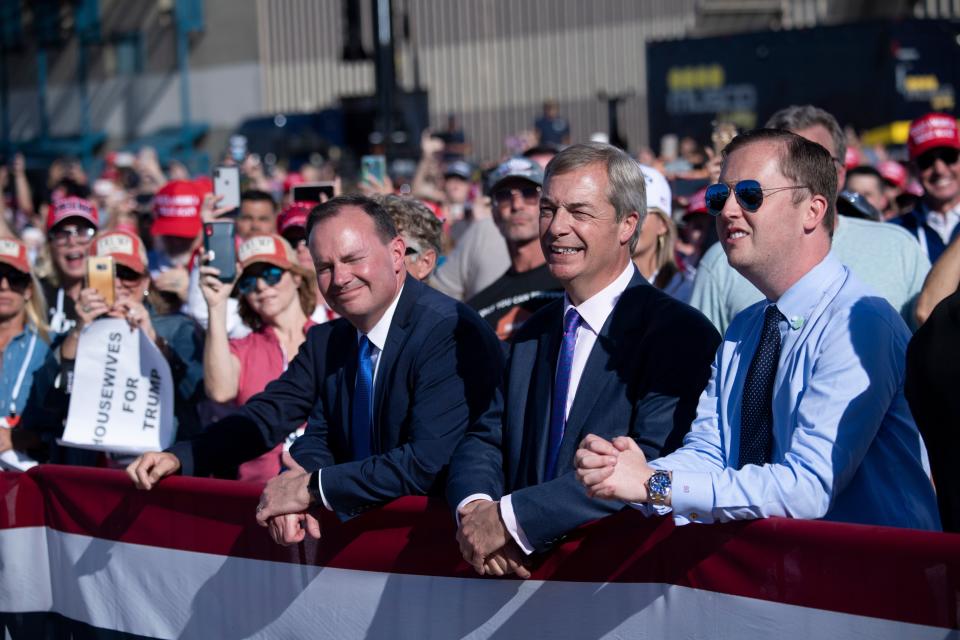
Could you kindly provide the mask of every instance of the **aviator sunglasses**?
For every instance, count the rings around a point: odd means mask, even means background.
[[[258,272],[250,273],[243,275],[237,283],[237,287],[240,294],[245,295],[253,292],[256,288],[257,279],[262,279],[266,285],[271,287],[277,285],[283,277],[285,270],[275,266],[271,266]]]
[[[759,182],[755,180],[742,180],[733,185],[733,192],[737,202],[744,210],[752,213],[757,211],[763,204],[764,195],[785,190],[809,188],[805,185],[798,185],[774,188],[762,188]],[[731,193],[730,185],[724,183],[717,183],[708,187],[705,194],[706,205],[711,215],[718,217]]]

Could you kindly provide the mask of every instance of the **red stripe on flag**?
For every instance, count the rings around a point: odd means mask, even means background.
[[[800,606],[946,628],[957,628],[960,597],[960,536],[890,528],[774,518],[740,523],[675,527],[670,519],[648,519],[630,509],[571,533],[567,541],[550,554],[535,559],[534,579],[550,580],[671,584]],[[404,498],[343,524],[324,511],[322,540],[284,548],[271,543],[266,530],[257,526],[253,515],[262,486],[252,483],[176,477],[167,479],[151,492],[136,491],[122,472],[43,465],[24,475],[0,474],[5,495],[12,486],[18,513],[3,517],[1,527],[43,524],[61,531],[126,542],[189,551],[356,570],[456,577],[475,576],[458,553],[452,516],[444,506],[419,498]],[[39,491],[27,488],[26,477],[36,482]],[[45,519],[37,520],[40,505],[45,503]]]

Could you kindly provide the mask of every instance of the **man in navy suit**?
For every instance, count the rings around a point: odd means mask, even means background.
[[[168,454],[146,454],[161,463],[172,453],[185,472],[201,475],[253,458],[271,448],[306,420],[307,429],[290,450],[298,466],[268,482],[256,516],[278,542],[291,543],[304,539],[304,530],[319,538],[319,521],[307,512],[310,507],[326,507],[345,520],[399,496],[441,493],[450,456],[470,424],[486,420],[497,423],[499,414],[496,396],[502,372],[502,352],[495,335],[477,314],[465,306],[425,286],[407,274],[404,265],[405,245],[384,208],[363,196],[344,196],[320,205],[309,215],[308,236],[323,299],[343,318],[311,329],[303,346],[284,373],[233,416],[211,426],[198,439],[175,446]],[[137,483],[147,488],[154,482],[147,462],[128,471]]]
[[[547,165],[540,208],[540,242],[552,275],[563,284],[565,296],[535,313],[512,339],[506,371],[502,425],[485,422],[473,424],[452,458],[447,495],[459,518],[458,540],[465,559],[481,574],[527,576],[525,556],[550,548],[575,527],[618,510],[624,505],[588,497],[574,474],[574,454],[582,435],[592,431],[631,436],[648,455],[658,456],[678,447],[695,414],[696,402],[709,377],[711,362],[721,337],[700,313],[652,287],[629,260],[646,213],[644,177],[637,162],[615,147],[594,143],[567,147]]]

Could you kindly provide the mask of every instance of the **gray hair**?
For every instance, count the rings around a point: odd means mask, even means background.
[[[792,105],[776,112],[769,118],[765,126],[766,128],[781,129],[796,133],[795,132],[818,125],[822,126],[829,132],[834,144],[835,159],[842,165],[845,159],[846,149],[846,137],[836,118],[827,111],[812,105]]]
[[[596,142],[570,145],[562,150],[550,161],[545,170],[542,191],[547,192],[549,183],[553,176],[568,173],[574,170],[596,164],[602,165],[606,170],[608,181],[607,199],[614,208],[617,222],[621,222],[632,212],[638,213],[638,223],[629,244],[631,255],[635,249],[646,213],[646,181],[638,162],[620,149],[612,145]]]

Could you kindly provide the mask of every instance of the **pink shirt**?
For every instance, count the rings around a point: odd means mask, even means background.
[[[245,404],[250,398],[264,389],[267,384],[280,376],[287,369],[287,358],[274,330],[268,326],[260,329],[242,338],[229,340],[230,351],[240,361],[240,372],[237,395],[234,401],[239,406]],[[238,480],[257,482],[265,482],[280,473],[283,444],[279,444],[272,451],[239,466]],[[316,323],[308,319],[303,328],[304,335]]]

